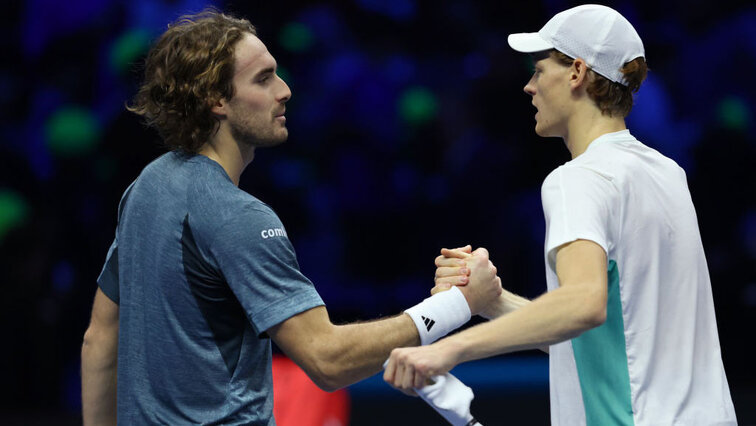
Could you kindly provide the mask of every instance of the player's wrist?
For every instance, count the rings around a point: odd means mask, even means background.
[[[418,331],[422,345],[430,344],[469,321],[471,317],[471,312],[466,298],[458,288],[453,287],[449,290],[437,293],[405,311],[411,317]]]
[[[492,320],[508,313],[507,306],[507,302],[503,291],[502,294],[494,300],[491,301],[479,314],[480,316],[489,320]]]

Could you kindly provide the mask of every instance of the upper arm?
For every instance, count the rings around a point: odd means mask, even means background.
[[[598,320],[605,316],[608,290],[607,261],[606,253],[602,247],[593,241],[580,239],[563,245],[558,248],[556,254],[556,273],[561,287],[582,292],[585,296],[579,300],[585,303],[586,310],[595,314]]]
[[[305,371],[312,380],[320,387],[324,389],[335,389],[339,387],[328,382],[332,377],[325,371],[327,362],[334,361],[328,356],[324,356],[321,349],[334,345],[332,337],[336,327],[331,323],[325,306],[318,306],[295,315],[268,329],[267,333],[283,352]]]
[[[557,250],[580,239],[589,240],[602,248],[604,252],[611,252],[617,239],[616,218],[620,209],[620,199],[618,190],[611,179],[592,170],[580,167],[563,167],[557,169],[548,176],[542,188],[542,199],[547,226],[546,245],[548,266],[555,271],[556,255]]]
[[[119,306],[114,302],[98,287],[95,297],[93,305],[90,323],[87,333],[88,338],[94,337],[93,334],[97,336],[109,337],[117,336],[119,323]]]
[[[267,333],[276,344],[292,359],[300,365],[307,364],[313,353],[313,345],[324,342],[327,338],[328,334],[332,332],[334,327],[329,318],[326,308],[321,305],[293,316],[268,329]]]

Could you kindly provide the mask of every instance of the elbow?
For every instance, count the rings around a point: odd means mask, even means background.
[[[118,336],[117,331],[107,330],[90,326],[85,333],[82,340],[81,355],[82,364],[86,364],[90,366],[96,365],[99,368],[115,368],[117,361]]]
[[[579,333],[581,333],[600,326],[606,322],[607,314],[607,304],[606,295],[599,292],[591,293],[584,299],[576,313],[576,327]]]
[[[338,348],[338,342],[328,339],[322,339],[318,344],[314,345],[302,354],[305,355],[300,361],[300,366],[310,378],[316,386],[327,392],[333,392],[349,384],[345,381],[343,364],[342,359],[343,351]]]
[[[82,344],[82,353],[83,353],[87,350],[93,346],[96,340],[95,333],[90,326],[85,332],[83,337]]]
[[[314,383],[322,390],[326,392],[334,392],[344,387],[334,382],[327,380],[322,380]]]
[[[588,313],[584,319],[584,321],[587,327],[587,330],[595,328],[600,326],[604,324],[606,320],[607,316],[606,311],[606,305],[593,309]]]
[[[317,387],[327,392],[333,392],[345,386],[340,380],[341,373],[337,367],[336,363],[326,360],[320,359],[322,360],[315,360],[307,372],[308,375]]]

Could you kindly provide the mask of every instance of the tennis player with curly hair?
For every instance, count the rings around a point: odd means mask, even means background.
[[[211,11],[179,19],[157,41],[146,59],[144,82],[130,108],[158,130],[170,152],[151,162],[125,191],[119,204],[117,229],[98,282],[91,319],[82,347],[82,386],[84,423],[88,425],[122,424],[219,424],[272,425],[271,339],[323,389],[334,390],[379,372],[393,347],[430,343],[466,322],[501,293],[500,281],[484,250],[477,251],[470,262],[468,286],[433,296],[395,317],[359,324],[333,325],[314,285],[301,273],[284,226],[270,207],[237,187],[241,173],[252,161],[257,148],[279,145],[288,138],[285,112],[292,91],[276,73],[277,63],[248,21]]]

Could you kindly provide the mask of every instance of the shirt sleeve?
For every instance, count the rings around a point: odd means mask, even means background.
[[[259,335],[268,329],[297,314],[324,304],[311,282],[300,272],[294,249],[279,218],[272,211],[256,208],[249,208],[221,227],[214,238],[210,251],[229,286],[243,307],[248,318]]]
[[[104,294],[115,303],[119,305],[119,288],[118,241],[116,236],[109,248],[103,268],[97,280],[98,285]]]
[[[613,218],[618,208],[618,191],[610,179],[590,169],[582,167],[568,167],[562,166],[549,175],[542,186],[542,200],[546,222],[546,249],[549,268],[555,269],[556,251],[560,246],[579,239],[590,240],[601,246],[607,254],[614,245],[616,232],[612,229]]]
[[[118,249],[118,231],[116,228],[116,235],[110,247],[106,256],[106,260],[102,270],[97,280],[98,285],[105,295],[115,303],[119,305],[120,298]],[[118,209],[118,221],[120,222],[124,207],[130,193],[136,182],[135,179],[127,188],[122,195]]]

